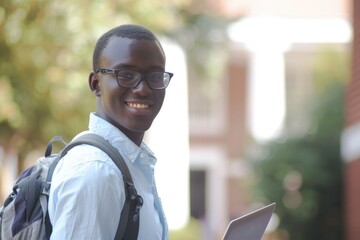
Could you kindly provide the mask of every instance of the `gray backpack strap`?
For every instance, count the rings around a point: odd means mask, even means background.
[[[143,200],[141,196],[137,194],[131,175],[125,161],[124,160],[118,150],[109,143],[102,137],[94,133],[87,133],[78,137],[71,142],[63,149],[59,158],[55,160],[53,164],[49,170],[47,181],[50,182],[54,170],[57,164],[62,157],[66,155],[69,150],[78,145],[85,144],[91,145],[96,147],[100,149],[106,153],[120,170],[122,172],[126,196],[124,205],[122,210],[119,224],[116,235],[115,240],[130,239],[137,239],[139,229],[140,215],[140,210],[143,204]]]

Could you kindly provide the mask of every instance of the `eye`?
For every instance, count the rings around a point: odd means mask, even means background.
[[[121,79],[126,80],[130,80],[134,79],[138,77],[138,73],[131,71],[125,70],[121,70],[123,71],[119,71],[117,75],[118,78]]]
[[[151,75],[149,77],[151,81],[163,81],[164,79],[164,73],[158,72],[153,72],[155,73],[151,73]]]

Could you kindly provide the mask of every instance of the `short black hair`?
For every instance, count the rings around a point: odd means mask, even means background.
[[[104,49],[107,45],[110,39],[115,36],[117,37],[121,37],[130,39],[143,40],[157,41],[162,49],[161,45],[159,41],[152,31],[144,27],[136,25],[128,24],[124,25],[121,25],[110,30],[101,36],[98,40],[95,46],[95,48],[93,54],[93,71],[94,71],[98,70],[99,66],[99,60],[102,53]]]

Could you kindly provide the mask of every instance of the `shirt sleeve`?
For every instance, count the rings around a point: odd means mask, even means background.
[[[71,165],[71,167],[61,166],[57,167],[54,175],[50,192],[49,203],[49,214],[53,229],[50,240],[86,239],[87,240],[112,240],[115,236],[125,198],[124,187],[120,173],[108,162],[97,160],[75,165]],[[67,159],[71,161],[74,159]]]

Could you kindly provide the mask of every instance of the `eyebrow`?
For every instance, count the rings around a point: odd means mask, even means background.
[[[136,70],[140,69],[135,65],[127,64],[118,64],[113,66],[112,67],[112,68],[117,69],[131,69]],[[164,71],[165,68],[163,66],[159,66],[153,65],[149,67],[150,71],[151,69]]]

